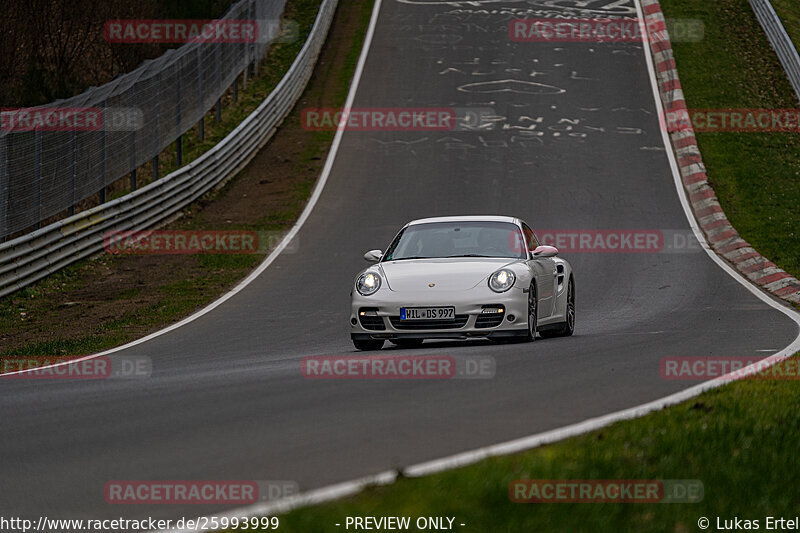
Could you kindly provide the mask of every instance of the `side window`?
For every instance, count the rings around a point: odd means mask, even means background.
[[[532,251],[540,245],[535,235],[532,230],[527,224],[523,223],[522,226],[524,235],[528,246],[528,250]]]

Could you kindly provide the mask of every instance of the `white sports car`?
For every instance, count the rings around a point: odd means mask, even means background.
[[[418,346],[425,339],[461,339],[474,338],[535,340],[537,332],[543,337],[572,335],[575,324],[575,285],[571,266],[566,260],[556,257],[558,250],[551,246],[542,246],[529,226],[518,218],[499,216],[461,216],[422,219],[410,222],[398,233],[385,252],[374,250],[365,253],[364,258],[374,264],[357,275],[351,294],[351,339],[358,350],[378,350],[386,340],[403,347]]]

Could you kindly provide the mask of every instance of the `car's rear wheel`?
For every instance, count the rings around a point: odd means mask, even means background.
[[[402,348],[413,348],[421,346],[423,342],[423,339],[417,339],[390,339],[390,342],[395,345]]]
[[[365,351],[369,351],[380,350],[383,346],[385,340],[375,339],[356,339],[352,339],[354,345],[358,350]]]
[[[538,318],[537,314],[538,308],[538,304],[536,292],[535,281],[531,285],[528,292],[528,324],[527,333],[524,340],[531,341],[535,341],[538,328]]]
[[[575,325],[575,288],[573,278],[570,278],[567,289],[565,321],[557,324],[545,330],[540,331],[541,337],[557,337],[570,336],[573,334]]]

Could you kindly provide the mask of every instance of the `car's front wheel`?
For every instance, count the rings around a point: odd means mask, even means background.
[[[573,278],[570,277],[567,290],[565,321],[558,324],[545,330],[540,331],[541,337],[555,337],[570,336],[574,333],[575,321],[575,287]]]
[[[380,350],[383,346],[385,340],[375,339],[356,339],[352,339],[354,345],[356,349],[363,351],[369,351]]]
[[[531,284],[528,293],[528,324],[527,333],[525,339],[528,341],[535,341],[538,328],[538,304],[536,292],[535,282]]]

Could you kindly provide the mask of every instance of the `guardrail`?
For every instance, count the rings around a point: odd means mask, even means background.
[[[259,107],[219,143],[196,160],[172,173],[136,191],[0,245],[0,297],[5,296],[103,249],[103,236],[110,231],[120,231],[152,227],[190,204],[222,181],[243,169],[274,133],[304,91],[330,27],[338,0],[324,0],[305,45],[282,80]]]
[[[769,0],[749,0],[756,17],[763,28],[773,48],[776,52],[782,65],[797,96],[800,101],[800,54],[786,31],[780,19]]]

